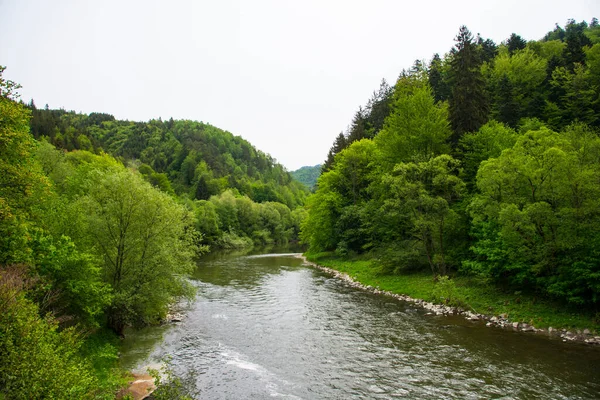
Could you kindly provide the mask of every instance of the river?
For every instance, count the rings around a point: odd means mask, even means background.
[[[132,369],[154,364],[168,354],[177,373],[194,370],[202,399],[267,399],[272,398],[309,399],[479,399],[483,398],[514,399],[600,399],[600,349],[586,345],[569,343],[535,334],[519,333],[485,326],[459,317],[432,316],[410,304],[348,287],[342,282],[303,264],[302,260],[290,254],[270,254],[253,256],[213,255],[201,260],[194,277],[199,292],[196,300],[186,308],[187,317],[181,323],[138,331],[129,335],[124,344],[122,364]]]

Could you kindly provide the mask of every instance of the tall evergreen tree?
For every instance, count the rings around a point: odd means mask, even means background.
[[[453,130],[452,141],[455,145],[464,133],[478,130],[488,119],[489,106],[485,88],[485,83],[481,71],[481,59],[479,55],[471,33],[466,26],[461,26],[459,33],[455,39],[456,44],[452,51],[450,77],[452,92],[449,103],[450,118]]]
[[[328,171],[333,167],[334,159],[335,155],[340,152],[348,146],[348,141],[343,132],[340,132],[336,138],[333,145],[329,150],[327,158],[322,167],[321,172],[322,174]]]
[[[549,32],[544,36],[543,40],[546,41],[558,40],[563,41],[565,37],[565,30],[557,24],[555,24],[555,28],[554,30]]]
[[[519,50],[521,50],[525,48],[527,43],[521,36],[514,33],[512,33],[510,37],[507,40],[506,44],[510,55]]]
[[[450,89],[446,78],[444,75],[443,66],[443,62],[438,53],[435,53],[430,63],[428,71],[428,75],[429,83],[433,92],[434,98],[436,102],[448,100],[450,96]]]
[[[382,79],[379,90],[374,92],[370,100],[368,101],[366,109],[366,116],[369,128],[369,131],[367,137],[371,138],[377,135],[379,131],[383,128],[385,119],[391,113],[391,106],[393,90],[389,85],[385,79]]]
[[[495,91],[495,102],[496,106],[495,115],[498,121],[505,123],[515,129],[520,118],[520,111],[518,103],[515,101],[513,91],[513,86],[506,74],[500,80]]]
[[[584,32],[587,27],[587,23],[585,21],[577,23],[572,19],[567,22],[565,33],[565,38],[566,46],[563,53],[563,56],[566,62],[566,66],[572,71],[576,68],[574,64],[580,63],[585,64],[586,56],[584,47],[592,45],[590,39],[586,36]]]
[[[365,114],[365,110],[360,106],[359,109],[355,114],[352,121],[348,134],[348,145],[355,141],[360,140],[368,136],[367,128],[367,120]]]
[[[489,39],[484,40],[478,35],[477,43],[480,49],[481,62],[489,62],[493,60],[496,56],[498,51],[498,47],[493,40]]]

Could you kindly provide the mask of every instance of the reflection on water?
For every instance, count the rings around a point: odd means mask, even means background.
[[[201,261],[194,277],[198,290],[198,298],[190,307],[187,320],[175,326],[150,329],[132,335],[122,363],[129,367],[151,363],[170,354],[178,371],[196,370],[203,399],[234,399],[282,397],[307,399],[388,398],[432,399],[445,398],[520,398],[587,399],[600,397],[600,349],[553,340],[543,337],[488,328],[459,318],[429,316],[409,304],[349,288],[341,282],[303,265],[301,259],[288,255],[212,255]]]

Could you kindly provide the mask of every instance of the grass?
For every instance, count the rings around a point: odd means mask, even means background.
[[[578,309],[529,294],[518,292],[507,292],[491,284],[482,282],[472,277],[456,276],[452,278],[453,283],[450,287],[452,302],[477,313],[497,316],[506,314],[511,321],[526,322],[538,328],[546,328],[580,330],[587,328],[596,332],[600,332],[600,324],[597,317],[591,312]],[[346,273],[360,283],[394,293],[401,294],[436,303],[442,303],[443,299],[435,298],[434,293],[440,293],[436,288],[436,284],[431,274],[417,273],[398,275],[382,274],[379,268],[375,267],[372,260],[358,259],[347,260],[336,256],[331,253],[322,253],[316,254],[306,253],[307,259],[320,265]]]

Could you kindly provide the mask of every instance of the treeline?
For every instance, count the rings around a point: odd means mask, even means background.
[[[171,304],[195,293],[187,278],[195,266],[195,258],[209,249],[208,245],[225,248],[286,243],[297,239],[305,210],[301,207],[308,190],[292,179],[282,166],[240,138],[206,124],[184,121],[137,123],[118,121],[106,114],[83,115],[61,110],[37,110],[32,101],[28,106],[18,101],[18,84],[3,78],[4,67],[0,67],[0,249],[0,398],[112,399],[124,381],[117,367],[118,350],[117,335],[123,335],[125,328],[157,323],[164,319]]]
[[[33,136],[68,151],[83,150],[98,154],[107,152],[131,168],[138,170],[147,181],[165,193],[174,195],[199,217],[197,221],[205,244],[225,248],[271,244],[284,244],[298,239],[299,219],[303,214],[302,207],[309,190],[291,177],[284,167],[240,137],[202,122],[183,120],[136,122],[115,120],[112,115],[97,113],[86,115],[62,110],[38,109],[32,100],[28,105],[32,113],[30,125]]]
[[[138,324],[161,320],[170,302],[178,296],[193,293],[184,276],[193,266],[192,259],[198,248],[189,211],[143,180],[141,176],[107,155],[95,155],[85,151],[66,153],[54,149],[49,143],[37,143],[29,132],[30,111],[15,100],[17,85],[2,78],[3,66],[0,70],[0,243],[0,397],[20,399],[37,398],[112,398],[120,378],[115,369],[117,352],[108,335],[105,339],[98,329],[106,325],[121,334],[125,324]],[[83,333],[95,331],[96,335],[88,336]]]
[[[307,200],[309,213],[301,234],[312,252],[335,251],[340,257],[360,256],[370,258],[382,272],[399,274],[424,269],[436,276],[459,273],[479,277],[511,290],[523,290],[594,310],[600,303],[600,180],[600,26],[595,18],[590,24],[569,20],[564,29],[558,25],[540,41],[527,41],[514,33],[501,45],[471,34],[465,26],[460,29],[454,48],[442,58],[435,54],[429,64],[417,61],[409,71],[403,71],[392,90],[382,89],[379,104],[390,104],[380,130],[373,122],[381,117],[372,115],[374,99],[358,111],[347,133],[339,135],[331,149],[315,194]]]

